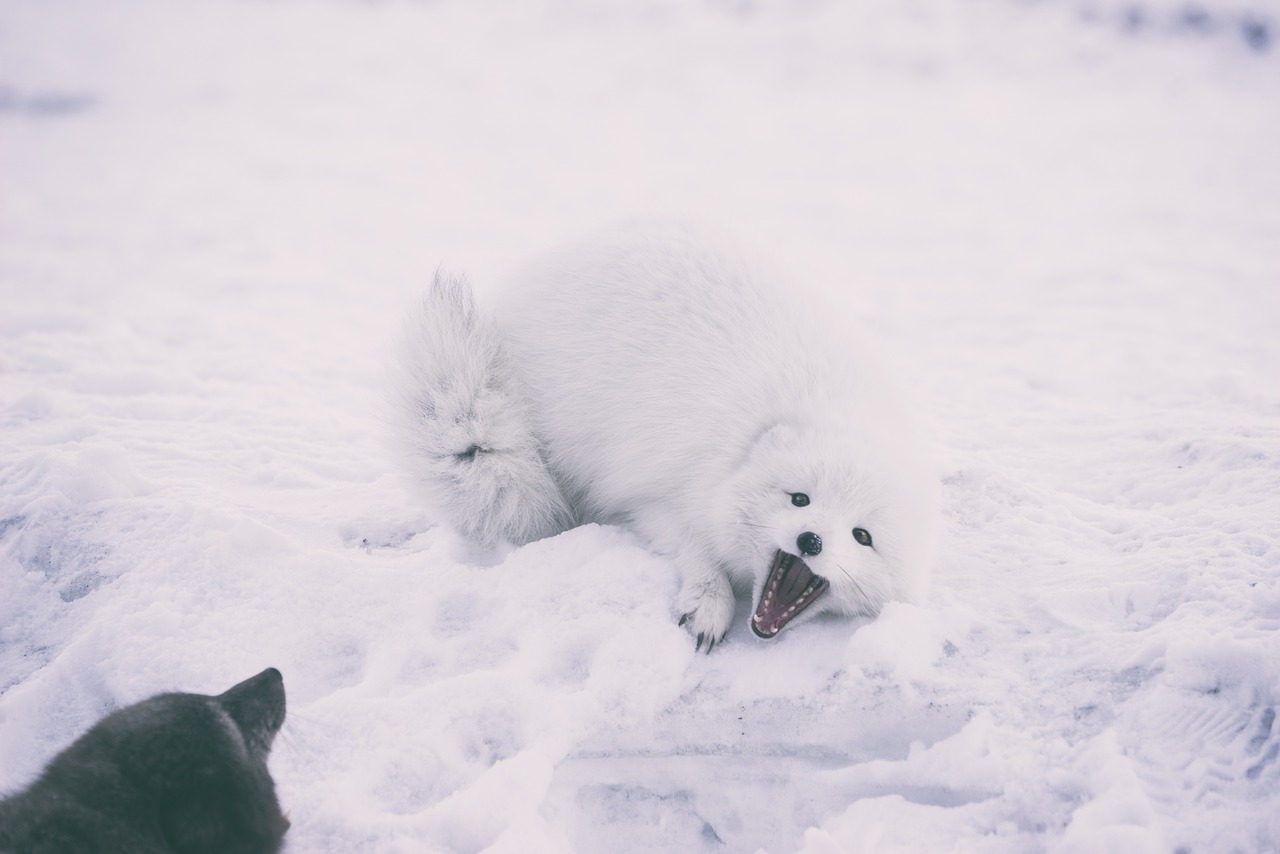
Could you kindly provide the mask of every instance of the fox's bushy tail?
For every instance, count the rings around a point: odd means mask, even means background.
[[[546,463],[540,443],[530,430],[525,400],[495,323],[478,310],[467,279],[438,271],[429,290],[413,308],[405,323],[398,363],[398,390],[395,404],[399,438],[411,475],[441,517],[471,538],[487,544],[503,540],[520,544],[561,532],[573,525],[573,514]]]

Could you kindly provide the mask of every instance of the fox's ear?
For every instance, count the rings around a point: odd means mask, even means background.
[[[761,451],[777,450],[794,446],[799,439],[799,432],[795,426],[785,422],[776,422],[763,429],[752,445],[752,455]]]

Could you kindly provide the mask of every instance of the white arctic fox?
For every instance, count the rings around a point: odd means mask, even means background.
[[[935,483],[914,442],[889,382],[877,374],[858,342],[853,321],[822,310],[813,297],[745,264],[737,254],[673,225],[625,229],[565,254],[513,281],[488,310],[477,308],[466,280],[440,274],[406,323],[397,409],[410,472],[441,516],[477,541],[525,543],[589,521],[627,526],[676,563],[684,575],[677,610],[707,651],[729,628],[735,608],[734,587],[753,592],[752,631],[761,638],[775,637],[784,626],[821,612],[875,615],[888,600],[914,600],[926,583],[935,512]]]

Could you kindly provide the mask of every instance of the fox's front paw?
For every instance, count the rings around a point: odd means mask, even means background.
[[[701,650],[705,644],[707,654],[724,636],[732,621],[735,605],[734,595],[728,581],[720,576],[691,584],[687,583],[677,599],[677,605],[682,614],[679,625],[688,626],[696,639],[696,649]]]

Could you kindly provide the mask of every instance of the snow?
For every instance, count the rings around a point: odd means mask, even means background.
[[[271,757],[295,852],[502,851],[1274,851],[1280,849],[1280,373],[1280,74],[1276,3],[918,2],[551,0],[527,3],[162,0],[2,0],[0,37],[0,791],[21,788],[53,754],[108,710],[168,689],[215,693],[269,665],[285,673],[290,717]],[[744,235],[778,266],[836,297],[924,400],[944,468],[944,537],[929,598],[860,623],[820,619],[763,644],[739,621],[711,656],[697,655],[673,612],[677,573],[625,531],[591,526],[518,549],[483,554],[426,516],[401,478],[385,437],[384,371],[405,306],[441,263],[467,271],[481,289],[538,251],[630,215],[653,212],[699,217]]]

